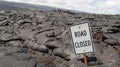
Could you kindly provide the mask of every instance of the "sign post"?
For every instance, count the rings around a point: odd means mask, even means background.
[[[84,62],[87,66],[88,65],[88,61],[87,58],[86,53],[83,54],[84,58]]]
[[[70,27],[71,31],[72,37],[73,42],[76,55],[77,54],[83,54],[84,58],[84,63],[87,64],[88,64],[87,59],[86,53],[93,52],[94,50],[93,51],[93,46],[92,39],[90,31],[91,27],[90,29],[90,24],[88,23],[81,23],[83,24],[72,26]]]

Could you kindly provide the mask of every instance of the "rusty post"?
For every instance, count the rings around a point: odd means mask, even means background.
[[[84,62],[87,66],[88,65],[88,61],[87,58],[86,53],[83,54],[84,58]]]

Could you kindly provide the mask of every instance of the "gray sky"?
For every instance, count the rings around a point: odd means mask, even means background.
[[[120,14],[120,0],[3,0],[6,1],[18,2],[27,3],[39,5],[43,5],[56,7],[68,9],[76,10],[80,11],[93,13],[106,14]]]

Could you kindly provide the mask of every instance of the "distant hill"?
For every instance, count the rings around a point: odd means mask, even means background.
[[[29,4],[25,3],[12,2],[4,1],[0,1],[0,8],[5,9],[26,9],[39,10],[50,10],[57,9],[64,10],[68,10],[72,12],[79,13],[87,13],[85,12],[75,10],[71,10],[62,8],[53,7],[40,5]]]
[[[56,8],[53,7],[46,6],[40,5],[36,5],[23,3],[12,2],[4,1],[0,1],[0,8],[9,9],[13,9],[24,8],[31,9],[44,10],[52,10]]]

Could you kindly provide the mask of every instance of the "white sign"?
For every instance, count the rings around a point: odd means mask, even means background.
[[[70,27],[73,41],[76,54],[85,53],[89,52],[93,52],[93,45],[90,32],[90,28],[89,23],[83,23],[83,24],[72,26]]]

